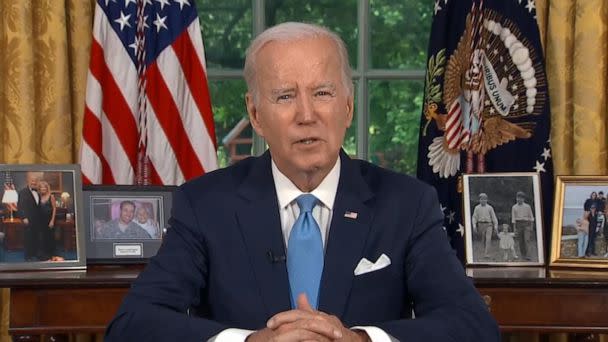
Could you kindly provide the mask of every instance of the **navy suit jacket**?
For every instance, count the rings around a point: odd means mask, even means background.
[[[261,329],[272,315],[290,309],[290,294],[286,264],[281,256],[286,256],[275,187],[272,175],[270,153],[266,153],[260,157],[249,158],[230,167],[213,172],[182,185],[174,193],[171,226],[159,251],[133,285],[106,333],[106,341],[204,341],[227,328]],[[340,178],[328,238],[319,296],[319,310],[335,315],[347,326],[362,325],[378,326],[401,341],[476,341],[492,342],[500,339],[497,326],[452,250],[442,227],[444,219],[434,189],[413,178],[382,169],[364,161],[352,160],[342,152]],[[355,277],[354,270],[363,257],[373,262],[384,253],[391,259],[391,266]],[[346,212],[358,213],[356,218],[344,217]],[[417,319],[410,319],[413,310]]]

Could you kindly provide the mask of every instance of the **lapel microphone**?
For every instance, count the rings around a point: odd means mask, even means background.
[[[285,255],[275,256],[272,250],[268,250],[266,254],[268,258],[269,262],[274,263],[286,262],[286,257]]]

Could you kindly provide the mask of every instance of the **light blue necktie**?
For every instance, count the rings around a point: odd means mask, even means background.
[[[306,293],[309,302],[315,310],[318,306],[318,296],[324,261],[323,244],[320,229],[312,214],[312,210],[319,200],[313,194],[302,194],[296,200],[300,209],[300,213],[291,231],[288,242],[287,251],[287,264],[290,286],[291,290],[292,308],[296,307],[298,294]]]

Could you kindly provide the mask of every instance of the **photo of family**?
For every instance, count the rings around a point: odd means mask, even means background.
[[[164,222],[164,213],[162,207],[162,197],[155,196],[141,197],[101,197],[92,197],[90,206],[91,216],[91,232],[90,236],[92,241],[97,240],[109,239],[114,240],[132,240],[161,239],[162,233],[162,228],[159,222]]]
[[[81,256],[84,252],[81,246],[80,209],[78,205],[80,178],[76,165],[0,165],[0,180],[3,184],[0,189],[0,198],[2,202],[0,209],[0,268],[11,269],[31,269],[63,267],[67,268],[78,267],[82,264]]]
[[[465,233],[467,260],[468,264],[515,265],[538,265],[544,263],[542,237],[542,225],[540,211],[540,198],[538,178],[536,174],[519,173],[521,174],[500,174],[464,175]]]
[[[604,185],[599,184],[597,185],[573,185],[565,187],[561,229],[561,240],[560,257],[565,258],[577,258],[608,259],[608,226],[606,223],[606,194],[608,191],[608,184]]]

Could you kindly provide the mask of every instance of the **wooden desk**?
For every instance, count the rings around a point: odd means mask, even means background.
[[[468,274],[473,277],[475,284],[500,326],[502,332],[533,332],[548,333],[559,332],[582,333],[608,333],[608,274],[599,272],[567,271],[547,271],[543,268],[528,268],[524,269],[510,268],[490,268],[484,269],[467,270]]]
[[[544,276],[544,269],[502,269],[468,270],[473,274],[476,285],[504,332],[524,331],[551,332],[608,333],[608,275],[564,271]],[[11,299],[9,333],[14,336],[49,334],[92,333],[101,333],[117,309],[126,291],[141,269],[140,267],[129,267],[105,268],[95,267],[85,271],[16,272],[0,273],[0,287],[11,288]]]

